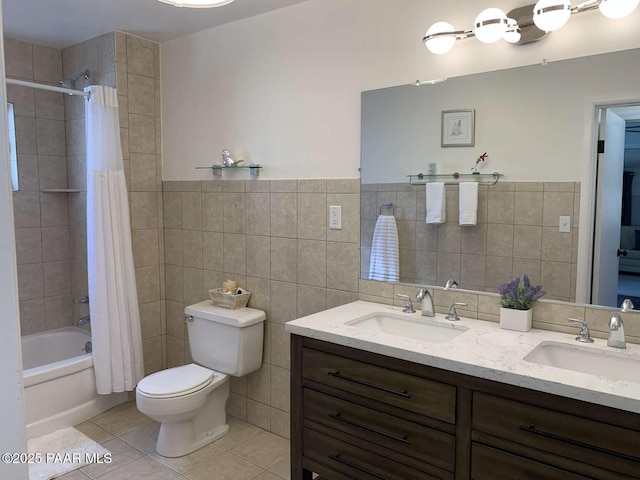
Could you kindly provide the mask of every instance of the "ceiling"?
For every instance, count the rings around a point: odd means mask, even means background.
[[[236,0],[230,4],[221,7],[206,9],[179,8],[154,0],[2,0],[4,34],[13,38],[51,47],[63,48],[115,30],[119,30],[161,43],[176,38],[278,9],[305,2],[306,0]]]

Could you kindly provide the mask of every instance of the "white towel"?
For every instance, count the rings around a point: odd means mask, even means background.
[[[459,185],[459,224],[462,226],[475,226],[477,222],[478,194],[478,182],[461,182]]]
[[[445,186],[443,182],[432,182],[426,184],[426,224],[441,224],[446,222]]]
[[[369,279],[372,280],[395,282],[399,282],[399,247],[397,227],[395,217],[390,215],[380,215],[377,220],[373,236],[372,247],[369,271]]]

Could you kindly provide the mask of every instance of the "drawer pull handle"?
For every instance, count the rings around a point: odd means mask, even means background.
[[[411,441],[406,436],[402,437],[388,433],[384,431],[375,428],[350,419],[344,417],[339,413],[337,414],[329,414],[329,418],[330,417],[334,419],[348,424],[383,436],[405,444],[410,445]]]
[[[356,464],[350,461],[344,459],[339,455],[329,455],[329,458],[350,467],[362,472],[373,477],[377,478],[381,480],[389,480],[388,478],[375,473]]]
[[[411,394],[406,391],[402,392],[396,391],[385,387],[347,376],[343,375],[338,371],[336,372],[328,372],[328,375],[354,383],[378,390],[408,399],[411,398]]]
[[[532,424],[528,426],[523,425],[519,427],[520,430],[547,438],[568,443],[572,445],[591,450],[597,452],[636,462],[640,462],[640,457],[625,454],[599,447],[578,441],[540,430],[536,426]]]

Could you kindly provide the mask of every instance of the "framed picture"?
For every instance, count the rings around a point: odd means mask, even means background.
[[[475,138],[475,109],[464,110],[450,110],[442,111],[441,132],[441,147],[455,147],[474,146]]]

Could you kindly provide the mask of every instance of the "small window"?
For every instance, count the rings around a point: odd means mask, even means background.
[[[16,134],[14,112],[14,107],[13,103],[8,103],[7,106],[8,128],[9,138],[10,161],[12,185],[12,191],[19,191],[18,168],[16,146]]]

